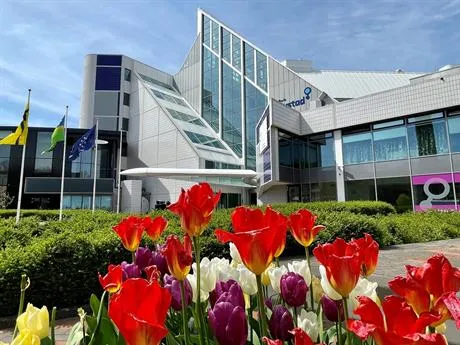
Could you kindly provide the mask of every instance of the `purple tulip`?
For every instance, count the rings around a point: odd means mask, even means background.
[[[211,308],[213,308],[216,303],[226,301],[231,303],[236,306],[238,305],[244,308],[245,307],[245,303],[242,289],[235,280],[229,280],[225,282],[221,281],[216,282],[215,288],[210,294],[210,300]]]
[[[267,298],[266,298],[264,303],[266,307],[270,309],[271,311],[273,308],[273,302],[271,298],[271,297]]]
[[[162,254],[161,249],[162,251],[162,246],[158,246],[156,251],[152,251],[152,264],[157,266],[158,269],[161,273],[163,277],[166,274],[170,274],[167,264],[165,256]]]
[[[125,261],[124,260],[121,264],[121,265],[123,272],[123,278],[122,276],[123,281],[124,281],[131,278],[140,278],[141,276],[141,272],[139,268],[136,264],[133,263],[129,264]]]
[[[135,255],[135,263],[139,268],[142,272],[143,271],[145,267],[153,265],[153,259],[151,250],[147,247],[139,247],[136,252]]]
[[[302,305],[306,302],[306,299],[308,288],[304,279],[301,275],[293,272],[288,272],[281,277],[280,281],[281,295],[284,301],[290,306],[294,307],[298,307]]]
[[[292,316],[287,308],[281,305],[278,305],[274,307],[272,315],[269,321],[269,329],[273,339],[279,339],[284,341],[288,341],[292,338],[292,334],[289,332],[294,329],[294,325]]]
[[[340,320],[342,321],[345,319],[344,316],[343,300],[333,300],[327,296],[323,295],[320,300],[324,313],[327,319],[332,322],[336,322],[339,321],[339,310],[340,312]]]
[[[172,296],[171,306],[174,310],[178,311],[182,310],[182,303],[180,286],[180,282],[171,275],[166,274],[163,278],[164,288],[168,289]],[[185,300],[185,305],[187,306],[191,304],[192,300],[192,288],[190,284],[187,279],[184,280]]]
[[[214,308],[208,311],[208,316],[209,324],[216,338],[219,345],[244,345],[246,342],[248,334],[248,327],[244,308],[238,305],[236,306],[229,302],[217,302],[214,306]]]

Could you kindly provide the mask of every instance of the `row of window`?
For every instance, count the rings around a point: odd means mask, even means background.
[[[63,204],[63,209],[88,209],[92,208],[92,195],[64,195]],[[96,208],[99,209],[112,210],[112,196],[108,195],[96,195]]]
[[[193,143],[204,145],[221,149],[225,149],[225,148],[216,138],[189,131],[184,131],[185,133]]]
[[[178,120],[186,122],[195,124],[200,126],[205,127],[205,126],[201,119],[197,117],[172,109],[168,108],[165,109],[170,113],[172,117]]]
[[[181,98],[173,96],[155,89],[151,89],[155,96],[161,99],[170,103],[176,104],[184,107],[188,107],[187,105]]]

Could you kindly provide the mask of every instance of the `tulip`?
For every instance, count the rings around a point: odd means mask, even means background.
[[[357,245],[361,259],[362,263],[361,264],[361,274],[365,277],[369,276],[375,272],[378,260],[379,246],[377,242],[373,240],[372,236],[366,233],[365,237],[351,241],[353,243]]]
[[[298,274],[302,276],[309,287],[312,281],[310,269],[307,260],[303,260],[301,261],[293,261],[292,263],[288,263],[288,268],[290,272],[293,272]]]
[[[232,261],[232,265],[236,265],[242,264],[242,261],[239,253],[234,243],[230,242],[229,245],[230,257],[231,255]]]
[[[425,334],[425,328],[437,319],[436,316],[427,313],[419,318],[412,308],[402,298],[395,296],[387,296],[382,303],[382,309],[373,301],[369,297],[363,296],[358,297],[359,307],[353,312],[360,317],[360,320],[349,319],[347,323],[348,329],[357,335],[361,340],[365,340],[372,335],[377,345],[409,344],[414,345],[447,345],[446,340],[442,334],[437,333]]]
[[[153,258],[151,250],[147,247],[140,247],[136,250],[135,255],[135,260],[134,262],[138,267],[141,271],[143,271],[145,267],[153,265]]]
[[[294,335],[294,345],[314,345],[314,344],[310,337],[305,331],[300,328],[296,328],[290,332]]]
[[[165,247],[162,250],[162,254],[165,256],[169,271],[174,277],[180,281],[184,280],[189,272],[193,261],[192,256],[192,247],[190,237],[187,235],[184,236],[184,241],[183,245],[176,235],[170,235],[167,239]]]
[[[268,287],[271,283],[270,280],[269,271],[276,267],[273,263],[262,273],[261,278],[261,280],[263,285]]]
[[[166,259],[162,252],[164,248],[164,244],[163,246],[158,246],[156,250],[152,252],[152,265],[155,265],[161,273],[162,276],[170,273],[169,270],[166,260]]]
[[[204,182],[195,185],[186,191],[182,189],[181,193],[177,202],[168,206],[168,209],[180,217],[181,225],[182,229],[191,237],[195,237],[200,236],[210,222],[212,214],[220,199],[221,191],[215,194],[209,184]]]
[[[260,209],[251,209],[243,207],[237,207],[232,214],[232,221],[233,233],[218,229],[215,232],[218,241],[222,243],[233,242],[237,248],[242,261],[247,268],[256,275],[260,275],[266,270],[273,260],[279,248],[280,234],[284,234],[287,227],[287,219],[279,213],[274,211],[268,206],[264,215]]]
[[[289,220],[290,229],[291,233],[295,239],[298,243],[305,247],[309,247],[312,243],[319,232],[326,228],[321,225],[314,225],[318,217],[306,209],[302,209],[290,215]]]
[[[320,300],[324,314],[329,321],[333,322],[337,322],[345,320],[344,316],[343,301],[344,300],[336,300],[330,299],[327,295],[323,295]]]
[[[122,272],[122,277],[123,281],[133,278],[140,278],[141,276],[141,272],[137,265],[133,263],[129,264],[125,261],[124,260],[121,264]]]
[[[144,231],[144,227],[142,223],[142,218],[134,216],[131,216],[124,219],[117,225],[113,227],[114,232],[118,235],[121,240],[123,245],[127,250],[131,252],[135,252],[139,246]]]
[[[277,339],[273,340],[266,337],[263,337],[262,340],[266,345],[283,345],[284,342],[281,340]]]
[[[318,338],[319,332],[319,327],[316,313],[312,312],[307,312],[306,310],[302,309],[300,315],[299,314],[297,318],[297,322],[298,328],[299,328],[307,333],[312,340],[316,340]]]
[[[216,273],[218,282],[219,281],[227,281],[233,279],[233,280],[237,280],[239,275],[238,270],[237,272],[236,267],[231,266],[228,259],[223,259],[215,257],[211,259],[211,263],[215,268]]]
[[[287,308],[281,305],[278,305],[274,307],[272,315],[269,322],[269,327],[270,333],[274,338],[279,339],[286,341],[291,340],[292,336],[290,332],[294,327],[293,319],[292,316]]]
[[[49,314],[46,306],[44,306],[40,309],[36,308],[32,304],[28,303],[27,307],[25,312],[18,316],[17,321],[17,327],[19,332],[19,336],[25,342],[16,342],[19,344],[34,344],[34,341],[38,340],[38,344],[40,344],[40,339],[48,337],[49,333]],[[31,342],[25,341],[25,337],[31,340]]]
[[[26,333],[19,333],[19,335],[12,341],[10,345],[40,345],[41,341],[39,337],[35,335],[28,332],[24,332]],[[9,345],[4,343],[0,342],[0,345]]]
[[[162,275],[162,274],[155,264],[144,268],[144,271],[146,275],[146,279],[151,282],[152,281],[159,281]]]
[[[210,327],[219,345],[244,345],[246,342],[248,334],[248,326],[246,318],[245,310],[239,305],[236,306],[229,302],[219,302],[214,305],[214,308],[208,311],[208,318]]]
[[[167,227],[168,223],[167,219],[161,216],[158,216],[153,219],[148,216],[143,219],[143,224],[146,234],[149,236],[152,241],[156,242],[159,238],[165,229]]]
[[[239,278],[238,280],[244,293],[250,296],[255,295],[257,292],[257,283],[255,275],[250,271],[243,265],[240,265],[237,269],[239,273]]]
[[[103,278],[100,273],[98,274],[99,278],[99,281],[103,289],[109,292],[110,293],[114,293],[118,291],[120,289],[122,281],[123,275],[123,270],[121,266],[120,265],[114,266],[116,265],[109,265],[108,268],[108,272]]]
[[[293,272],[288,272],[282,276],[280,281],[281,295],[284,301],[289,305],[293,307],[298,307],[302,305],[306,302],[306,299],[308,288],[304,279],[301,275]]]
[[[210,259],[206,257],[201,260],[200,265],[200,283],[201,283],[200,287],[202,292],[207,296],[215,287],[217,280],[217,276],[218,274],[217,269],[217,265],[215,265],[209,260]],[[196,276],[197,268],[197,264],[193,262],[192,266],[194,274]]]
[[[280,285],[280,281],[282,276],[288,272],[288,270],[285,266],[282,266],[278,267],[268,268],[268,275],[270,279],[270,283],[272,288],[274,292],[279,294],[281,292]]]
[[[312,276],[312,282],[311,282],[313,293],[314,301],[317,303],[319,303],[321,298],[325,293],[321,285],[321,280],[315,276]]]
[[[222,301],[226,301],[231,302],[234,306],[238,305],[244,308],[245,307],[245,303],[242,289],[235,280],[229,280],[225,282],[221,281],[216,282],[215,288],[210,294],[210,300],[211,308],[213,308],[216,303]]]
[[[327,279],[335,291],[343,297],[346,298],[354,288],[358,281],[360,275],[361,263],[360,255],[356,244],[345,242],[342,238],[337,238],[333,243],[329,243],[316,247],[313,252],[318,261],[323,265],[326,271]]]
[[[319,266],[319,271],[321,276],[321,280],[320,283],[323,290],[325,294],[326,295],[330,298],[334,300],[341,300],[342,296],[333,288],[328,279],[327,276],[326,268],[322,265]]]
[[[163,278],[164,286],[170,293],[172,297],[171,306],[174,310],[178,311],[182,310],[182,303],[180,287],[180,282],[172,276],[166,274]],[[192,288],[189,282],[185,278],[184,282],[185,294],[185,305],[187,306],[191,304],[192,300]]]
[[[349,300],[352,302],[348,306],[348,314],[351,315],[352,311],[358,307],[358,303],[357,296],[364,296],[368,297],[374,301],[374,302],[379,303],[379,299],[376,290],[379,284],[375,282],[371,282],[365,278],[360,278],[356,286],[349,295]]]
[[[157,281],[149,282],[143,279],[131,279],[123,283],[119,292],[111,297],[108,310],[109,316],[119,330],[128,345],[158,345],[168,332],[165,326],[165,322],[168,310],[171,303],[171,295],[167,289],[161,288]]]

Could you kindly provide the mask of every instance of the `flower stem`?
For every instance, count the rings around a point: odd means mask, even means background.
[[[339,317],[339,321],[336,321],[335,326],[336,326],[337,340],[337,345],[342,345],[341,338],[340,319],[340,314]]]
[[[319,307],[318,309],[319,309],[317,314],[319,325],[319,343],[322,344],[323,342],[323,324],[322,307],[321,303],[318,303]]]
[[[250,344],[253,344],[253,333],[252,322],[250,320],[253,316],[253,306],[251,298],[251,296],[249,296],[249,315],[248,317],[250,329]]]
[[[275,260],[276,267],[280,267],[279,257],[276,257]]]
[[[257,286],[258,290],[257,292],[258,298],[259,314],[260,334],[260,338],[264,337],[262,336],[267,336],[266,325],[266,316],[264,302],[263,289],[261,279],[261,275],[256,275]]]
[[[195,253],[195,257],[197,272],[196,285],[197,297],[195,306],[196,310],[197,320],[197,324],[199,332],[200,338],[199,336],[200,344],[204,343],[203,327],[204,327],[202,320],[201,299],[200,295],[201,293],[201,288],[200,265],[200,251],[199,238],[195,236],[192,237],[193,245]]]
[[[188,330],[187,319],[186,314],[187,314],[186,310],[185,291],[184,281],[180,281],[181,302],[182,306],[182,312],[183,328],[185,340],[185,344],[188,345],[189,343],[189,334]]]
[[[132,256],[132,262],[134,265],[135,261],[135,252],[131,252]]]
[[[29,282],[27,277],[24,273],[21,277],[20,288],[20,300],[18,312],[18,317],[23,313],[25,297],[25,292],[29,285]],[[13,341],[16,336],[18,331],[17,324],[18,323],[16,323],[12,338]]]
[[[56,307],[53,307],[51,317],[51,321],[50,325],[51,331],[51,344],[54,345],[55,345],[55,330],[56,312]]]
[[[347,298],[343,297],[345,318],[344,323],[347,334],[347,344],[350,345],[351,345],[351,335],[349,331],[348,332],[347,324],[349,316],[348,313],[348,305]]]
[[[313,283],[313,279],[311,279],[310,286],[309,285],[310,291],[310,298],[311,308],[313,312],[314,310],[314,298]],[[311,271],[311,262],[310,258],[309,249],[308,247],[305,247],[306,256],[309,270],[310,272],[311,277],[313,278],[313,275]]]
[[[298,320],[297,309],[298,308],[294,307],[293,308],[294,323],[295,327],[298,327]]]

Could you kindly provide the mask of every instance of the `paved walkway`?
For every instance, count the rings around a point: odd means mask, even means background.
[[[417,244],[410,244],[394,246],[381,250],[379,256],[379,261],[377,269],[371,280],[379,283],[379,296],[388,295],[390,291],[387,287],[387,282],[396,276],[405,274],[405,269],[404,265],[408,264],[415,265],[421,265],[427,258],[436,253],[443,253],[455,267],[460,267],[460,239],[456,239]],[[56,339],[64,344],[72,325],[79,320],[76,318],[58,320],[56,330]],[[449,341],[449,345],[460,345],[460,331],[457,331],[452,321],[448,326],[447,336]],[[0,341],[9,342],[11,339],[12,329],[0,330]],[[318,270],[318,266],[315,262],[312,269],[315,275],[319,275]]]

